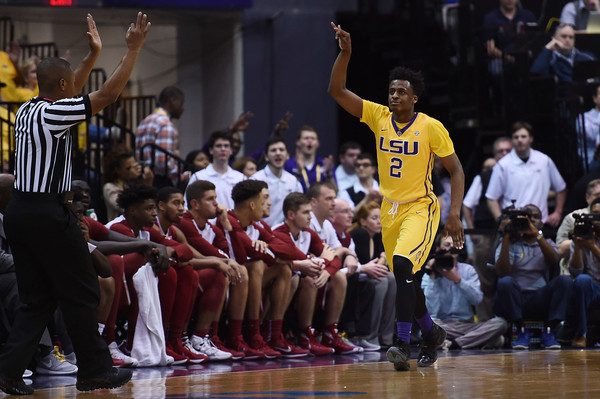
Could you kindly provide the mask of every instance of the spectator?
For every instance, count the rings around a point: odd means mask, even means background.
[[[209,141],[209,152],[213,162],[204,169],[193,174],[189,181],[188,185],[198,180],[206,180],[211,182],[216,186],[218,203],[222,205],[227,209],[234,208],[234,203],[231,197],[232,188],[239,182],[246,179],[244,175],[230,167],[228,163],[232,153],[231,144],[231,136],[228,132],[218,131],[212,134]]]
[[[395,323],[396,283],[394,275],[388,269],[381,236],[381,225],[379,204],[375,202],[369,202],[357,210],[355,215],[357,222],[351,232],[352,241],[360,263],[356,272],[348,277],[347,306],[354,316],[356,333],[352,341],[355,345],[363,347],[365,351],[374,350],[381,345],[387,347],[392,346]],[[351,222],[352,210],[344,200],[337,199],[334,211],[333,224],[339,237],[346,232]]]
[[[571,246],[572,242],[570,238],[573,232],[575,221],[574,214],[585,214],[590,213],[591,204],[595,199],[600,198],[600,179],[596,179],[588,182],[585,198],[588,206],[574,211],[566,215],[559,228],[556,237],[556,242],[559,247],[559,252],[562,257],[569,257],[569,249]]]
[[[511,51],[517,37],[522,31],[522,25],[537,22],[535,17],[532,12],[519,6],[518,0],[499,0],[499,6],[485,15],[483,25],[486,43],[486,47],[488,58],[488,70],[492,76],[498,76],[502,74],[504,62],[510,63],[514,63],[514,59],[511,55],[507,54]]]
[[[184,93],[178,88],[174,86],[168,86],[161,91],[158,98],[158,107],[138,125],[136,132],[136,151],[143,149],[141,161],[154,162],[153,167],[153,171],[155,175],[155,186],[160,187],[167,185],[172,185],[174,180],[178,178],[178,166],[173,158],[169,158],[161,151],[157,151],[151,147],[145,145],[154,144],[163,149],[176,155],[179,155],[179,133],[172,121],[174,119],[179,119],[184,111]]]
[[[206,153],[199,149],[193,150],[188,153],[185,160],[188,170],[193,174],[198,171],[205,169],[210,163],[210,159]]]
[[[575,30],[581,31],[585,31],[587,28],[589,16],[591,12],[600,10],[600,2],[597,0],[577,0],[571,1],[565,4],[561,12],[560,20],[561,24],[568,24],[573,26]]]
[[[566,313],[573,282],[569,276],[558,275],[559,254],[553,241],[544,237],[541,230],[542,225],[542,214],[539,208],[531,203],[524,208],[527,213],[526,225],[520,226],[508,218],[504,219],[500,226],[502,239],[496,251],[495,269],[499,277],[494,306],[495,314],[514,323],[519,333],[517,339],[512,342],[512,349],[528,349],[531,335],[523,326],[523,319],[543,320],[545,324],[542,340],[542,346],[548,349],[559,349],[560,345],[556,340],[551,330],[566,319]]]
[[[582,160],[585,170],[588,170],[600,166],[600,164],[595,156],[600,140],[600,85],[596,85],[593,91],[592,99],[595,106],[591,109],[578,117],[576,121],[578,152]]]
[[[25,102],[37,96],[39,93],[37,78],[37,65],[40,60],[36,57],[29,57],[19,68],[19,73],[14,80],[14,85],[8,85],[6,89],[3,91],[2,96],[3,101],[14,102]]]
[[[243,174],[247,178],[252,177],[257,171],[257,162],[251,157],[245,156],[235,160],[232,166],[232,168]]]
[[[575,32],[572,26],[567,24],[561,23],[556,29],[551,41],[546,44],[532,64],[530,73],[545,76],[555,76],[559,83],[571,83],[573,79],[573,67],[575,63],[585,61],[592,61],[596,58],[591,54],[579,50],[575,48]]]
[[[356,157],[355,165],[356,175],[358,179],[353,185],[345,190],[339,192],[339,198],[347,201],[355,210],[368,202],[375,201],[381,203],[382,198],[379,189],[379,184],[374,178],[375,173],[376,173],[375,162],[371,154],[363,153]]]
[[[569,260],[569,271],[575,279],[573,285],[571,313],[572,326],[575,330],[575,338],[572,343],[573,347],[583,348],[588,345],[586,340],[588,316],[590,308],[598,309],[600,296],[600,222],[595,220],[589,226],[591,231],[580,231],[574,233],[571,245],[571,256]],[[590,203],[590,213],[600,218],[600,197]]]
[[[253,179],[265,181],[268,184],[270,197],[272,203],[270,216],[264,219],[269,225],[274,227],[282,223],[284,219],[283,210],[283,203],[286,196],[292,192],[303,192],[302,187],[296,177],[284,169],[284,165],[288,157],[288,151],[284,139],[280,136],[275,136],[268,141],[265,146],[265,157],[267,165],[253,176]]]
[[[466,349],[482,347],[501,348],[504,342],[503,335],[507,328],[507,322],[500,317],[494,317],[486,321],[475,323],[474,318],[473,307],[477,306],[483,298],[477,274],[473,266],[458,261],[458,255],[449,253],[452,246],[452,237],[443,237],[435,257],[427,263],[421,285],[425,295],[427,306],[435,322],[447,331],[447,338],[452,341],[453,346]],[[446,266],[442,265],[443,261],[448,262]]]
[[[304,125],[299,131],[296,143],[296,155],[285,162],[285,170],[296,176],[300,182],[305,192],[312,184],[326,181],[331,178],[331,174],[333,166],[332,157],[322,158],[316,154],[319,147],[319,139],[316,130],[312,127]]]
[[[109,222],[114,219],[122,213],[122,209],[118,207],[118,197],[125,187],[132,184],[137,184],[152,185],[154,177],[149,167],[144,168],[137,162],[133,154],[126,149],[122,148],[118,148],[105,155],[103,162],[105,181],[103,188],[103,196],[107,212],[107,218]]]
[[[357,143],[353,141],[349,141],[342,144],[339,151],[339,156],[340,164],[336,167],[334,175],[335,180],[339,192],[342,192],[351,187],[358,182],[358,178],[356,174],[355,165],[357,157],[361,154],[362,150],[361,146]]]
[[[515,205],[521,207],[527,204],[533,204],[542,211],[542,221],[553,227],[557,227],[561,219],[566,197],[566,185],[552,160],[546,155],[531,148],[533,141],[533,129],[527,122],[516,122],[511,129],[511,133],[513,148],[510,153],[501,159],[494,168],[486,194],[490,211],[493,217],[498,219],[502,209],[512,205],[511,200],[516,200]],[[547,199],[550,188],[557,192],[555,209],[553,213],[548,215]]]

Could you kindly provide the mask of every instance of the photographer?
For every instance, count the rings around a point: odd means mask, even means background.
[[[546,329],[542,335],[542,346],[548,349],[559,349],[560,345],[556,340],[552,332],[553,328],[564,320],[573,282],[569,276],[558,275],[558,266],[559,256],[555,243],[549,239],[545,239],[542,233],[542,213],[537,206],[530,204],[520,209],[516,208],[504,213],[509,215],[500,224],[502,239],[496,251],[496,260],[495,269],[499,277],[494,306],[495,314],[513,322],[519,331],[518,338],[512,342],[512,349],[528,349],[531,336],[522,326],[523,319],[544,320]]]
[[[480,289],[480,281],[474,268],[469,264],[458,262],[458,256],[449,252],[452,247],[452,237],[444,237],[441,241],[435,257],[427,263],[422,281],[422,286],[426,299],[427,306],[436,323],[446,330],[448,339],[452,341],[454,347],[467,349],[480,347],[501,348],[504,342],[502,335],[507,327],[506,321],[499,317],[494,317],[484,322],[475,323],[473,319],[474,315],[473,308],[482,301],[483,295]]]
[[[600,296],[600,198],[593,200],[590,206],[590,214],[582,214],[576,216],[571,249],[571,256],[569,260],[569,271],[575,279],[573,286],[572,303],[569,323],[575,328],[575,338],[572,343],[573,346],[583,348],[587,346],[586,338],[588,315],[591,305],[597,307]]]

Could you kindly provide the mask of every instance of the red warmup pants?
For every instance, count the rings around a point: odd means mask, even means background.
[[[196,310],[201,309],[213,312],[218,310],[226,290],[228,289],[228,283],[227,279],[223,273],[216,269],[204,269],[200,270],[195,270],[199,279],[198,296],[198,300],[196,306]]]
[[[123,297],[124,285],[124,263],[123,258],[119,255],[110,255],[108,258],[112,271],[112,276],[114,280],[115,284],[114,298],[110,312],[107,318],[104,322],[105,326],[104,335],[105,333],[105,341],[109,344],[115,341],[115,328],[118,312],[122,305],[121,302]]]
[[[168,268],[166,272],[158,273],[158,290],[161,307],[161,314],[166,338],[177,333],[180,337],[187,324],[195,299],[196,290],[198,286],[198,277],[191,266],[177,266]],[[138,305],[137,294],[133,285],[133,276],[146,261],[144,257],[137,254],[131,254],[124,257],[126,281],[131,301],[128,317],[128,348],[132,347],[138,312]]]

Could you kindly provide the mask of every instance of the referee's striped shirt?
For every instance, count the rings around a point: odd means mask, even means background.
[[[72,162],[72,137],[69,133],[69,127],[84,121],[91,116],[91,106],[89,96],[70,98],[53,101],[43,98],[37,97],[23,104],[17,112],[15,124],[16,153],[15,174],[15,188],[20,191],[25,192],[50,193],[57,194],[70,190],[71,184]]]

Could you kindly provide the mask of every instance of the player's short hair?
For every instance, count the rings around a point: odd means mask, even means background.
[[[127,186],[119,195],[117,199],[117,204],[121,209],[126,210],[132,206],[143,202],[147,200],[156,200],[157,193],[155,188],[150,186],[144,185],[135,185],[133,186]]]
[[[328,182],[317,182],[310,186],[307,191],[306,194],[307,197],[312,200],[317,198],[321,195],[321,191],[322,187],[326,187],[331,189],[335,191],[337,194],[337,190],[336,188],[332,183]]]
[[[188,206],[190,205],[192,200],[200,200],[204,196],[205,192],[213,190],[214,191],[216,190],[216,186],[212,182],[204,180],[198,180],[187,186],[185,195]]]
[[[244,180],[239,182],[233,187],[232,191],[231,196],[236,207],[246,201],[259,195],[263,189],[268,188],[268,186],[266,182],[259,180],[248,179],[250,180]]]
[[[216,131],[211,134],[211,135],[209,139],[208,146],[208,148],[213,148],[217,140],[224,140],[229,141],[230,145],[232,144],[233,139],[231,134],[227,131]]]
[[[163,88],[160,93],[158,97],[158,106],[164,106],[173,100],[182,100],[185,98],[184,94],[182,90],[175,86],[168,86]]]
[[[168,202],[171,196],[175,194],[182,194],[181,190],[175,187],[170,186],[166,186],[158,190],[157,197],[157,202]]]
[[[267,153],[271,145],[273,145],[279,143],[283,143],[286,148],[286,152],[287,150],[287,146],[285,140],[280,136],[273,136],[275,137],[271,137],[266,143],[264,149],[265,153]]]
[[[528,132],[529,136],[532,137],[535,135],[533,133],[533,129],[532,125],[527,122],[522,121],[518,121],[512,124],[510,131],[510,136],[512,136],[515,132],[519,130],[524,129]]]
[[[297,138],[298,141],[301,137],[303,131],[305,131],[314,132],[317,136],[318,139],[318,134],[315,128],[311,126],[307,125],[303,125],[298,131]]]
[[[414,92],[416,96],[420,97],[423,93],[425,89],[425,84],[423,74],[419,71],[415,71],[406,67],[398,66],[391,70],[389,76],[389,83],[395,80],[404,80],[409,82],[412,87]]]
[[[298,192],[292,192],[285,197],[283,204],[283,208],[284,218],[288,219],[287,218],[288,212],[297,212],[302,205],[310,204],[310,200],[307,196],[302,193]]]
[[[357,149],[361,151],[362,151],[362,147],[357,142],[353,141],[348,141],[343,143],[340,147],[339,153],[339,157],[345,155],[348,150],[353,149]]]

